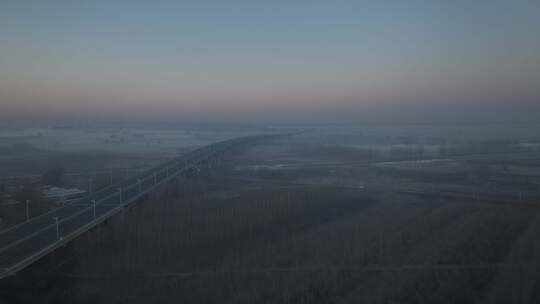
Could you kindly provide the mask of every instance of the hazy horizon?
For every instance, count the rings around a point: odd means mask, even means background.
[[[476,2],[398,1],[276,2],[268,3],[243,1],[191,3],[170,2],[146,3],[135,1],[97,1],[58,1],[7,1],[0,13],[0,38],[2,42],[0,57],[0,117],[4,120],[82,120],[242,122],[358,123],[395,122],[412,123],[535,122],[540,120],[540,5],[531,1],[490,1],[489,5]]]

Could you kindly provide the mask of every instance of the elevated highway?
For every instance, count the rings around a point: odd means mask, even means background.
[[[61,207],[3,231],[0,231],[0,279],[15,274],[56,249],[66,244],[121,211],[126,207],[170,180],[181,176],[203,164],[237,148],[248,145],[253,145],[259,142],[279,135],[252,135],[214,143],[172,159],[142,173],[96,192],[89,196],[71,202]]]

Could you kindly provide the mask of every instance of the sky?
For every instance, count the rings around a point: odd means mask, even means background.
[[[333,122],[394,121],[420,122],[455,121],[513,121],[540,120],[540,1],[463,1],[375,1],[349,0],[321,1],[317,0],[279,1],[122,1],[2,0],[0,12],[0,118],[20,120],[37,118],[190,120],[197,121]]]

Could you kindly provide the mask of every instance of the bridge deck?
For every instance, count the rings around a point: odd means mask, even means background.
[[[168,181],[180,175],[190,169],[234,147],[244,144],[252,143],[271,135],[254,135],[229,140],[209,145],[166,162],[138,175],[96,192],[89,196],[69,203],[64,206],[3,231],[0,232],[0,279],[14,274],[83,233],[119,212],[126,206]]]

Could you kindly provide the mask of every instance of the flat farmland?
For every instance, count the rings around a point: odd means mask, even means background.
[[[312,145],[313,152],[307,158],[293,139],[283,139],[225,159],[209,168],[201,168],[199,175],[172,182],[104,227],[83,237],[69,246],[65,265],[45,275],[51,282],[64,282],[48,289],[44,297],[82,303],[108,302],[113,303],[183,302],[195,303],[504,303],[501,293],[521,292],[528,302],[539,298],[535,288],[524,290],[513,282],[517,280],[535,280],[534,272],[523,270],[525,265],[536,267],[535,233],[538,228],[537,206],[529,198],[500,200],[492,199],[484,174],[474,157],[454,157],[447,161],[412,162],[403,160],[391,162],[368,155],[356,156],[354,160],[343,160],[339,147],[333,147],[340,157],[328,157],[326,146],[320,155]],[[534,156],[504,154],[504,159],[538,161]],[[508,179],[508,171],[490,172],[492,179]],[[444,190],[457,195],[431,195]],[[509,184],[506,190],[510,193],[520,187]],[[25,275],[36,275],[37,268]],[[492,160],[497,161],[499,156],[491,155]]]

